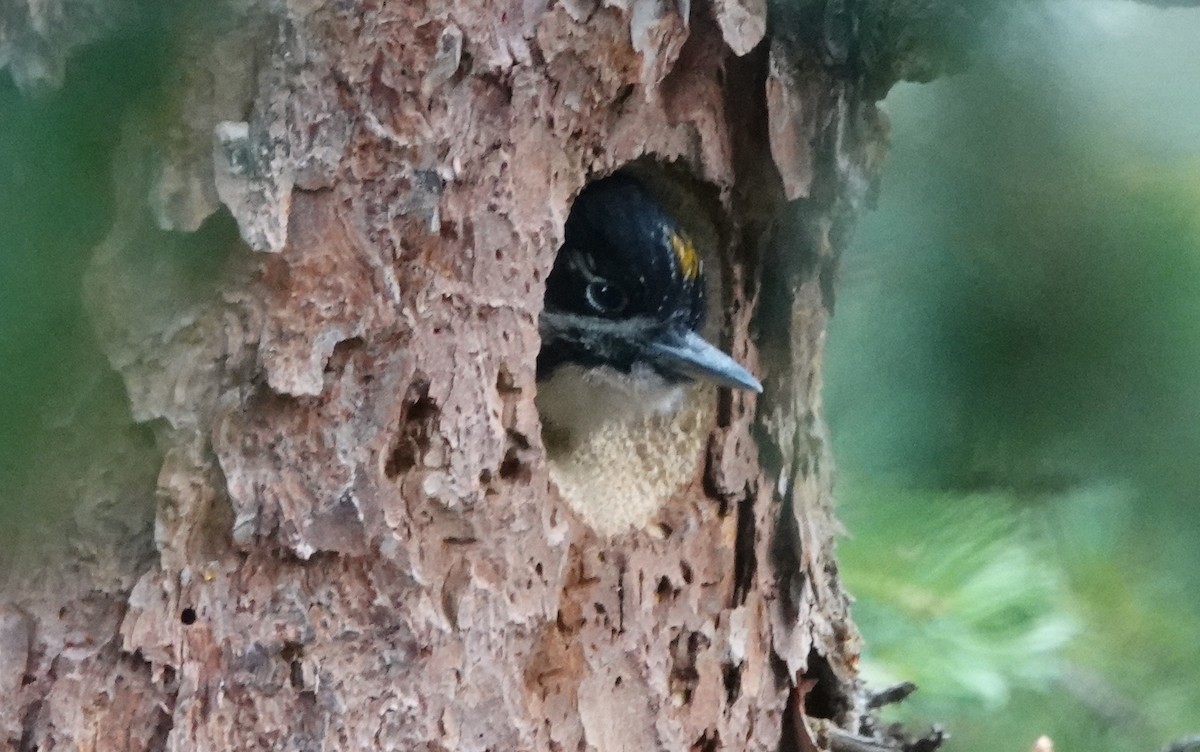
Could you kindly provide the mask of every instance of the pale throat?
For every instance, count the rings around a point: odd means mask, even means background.
[[[671,413],[680,408],[685,391],[685,384],[669,382],[647,365],[635,364],[628,374],[607,366],[586,368],[569,362],[560,366],[547,378],[538,383],[536,403],[543,422],[556,431],[564,431],[576,439],[603,423]]]

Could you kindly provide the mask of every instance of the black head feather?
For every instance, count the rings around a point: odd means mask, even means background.
[[[595,182],[585,188],[574,203],[565,227],[564,241],[547,281],[544,311],[539,324],[543,342],[538,361],[538,379],[549,377],[558,367],[569,362],[587,369],[603,367],[672,385],[699,378],[734,388],[761,391],[761,384],[738,363],[696,334],[705,321],[705,286],[701,260],[687,234],[636,179],[619,174]]]
[[[589,184],[578,196],[566,221],[564,242],[547,281],[546,310],[551,313],[570,314],[614,322],[638,320],[643,326],[697,330],[703,325],[706,310],[703,274],[697,254],[683,229],[668,215],[638,180],[618,174]],[[628,372],[638,355],[632,348],[606,347],[601,351],[566,337],[547,343],[539,360],[539,373],[544,375],[565,360],[586,365],[607,365]]]

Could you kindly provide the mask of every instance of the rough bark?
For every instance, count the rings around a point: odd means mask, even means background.
[[[755,0],[707,2],[295,2],[228,4],[219,23],[202,14],[184,22],[171,115],[131,115],[114,163],[117,216],[93,263],[86,290],[100,341],[125,387],[135,422],[153,427],[160,467],[150,555],[145,484],[110,476],[78,491],[81,503],[102,492],[133,522],[97,544],[87,567],[70,550],[104,526],[81,517],[40,567],[10,572],[0,619],[0,734],[23,749],[792,750],[822,745],[813,718],[859,732],[865,713],[854,685],[858,642],[834,561],[830,461],[820,402],[820,360],[836,252],[882,155],[883,125],[853,81],[810,49],[764,38],[767,9]],[[643,527],[601,535],[565,505],[551,479],[533,398],[541,296],[572,197],[587,180],[634,162],[663,174],[707,208],[723,275],[723,345],[765,378],[764,397],[721,393],[688,482]],[[217,273],[197,280],[184,269],[199,251]]]

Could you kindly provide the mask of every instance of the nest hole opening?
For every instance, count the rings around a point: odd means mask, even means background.
[[[685,164],[650,155],[590,181],[575,198],[553,270],[547,280],[545,305],[540,324],[544,344],[538,358],[537,402],[552,482],[564,500],[589,526],[605,536],[647,527],[664,505],[703,470],[706,441],[716,420],[716,387],[693,379],[700,371],[664,364],[675,355],[651,338],[652,327],[636,328],[644,320],[665,331],[663,322],[686,322],[678,330],[694,333],[721,350],[727,299],[722,249],[729,247],[730,231],[717,188],[694,176]],[[651,283],[667,271],[670,284],[689,291],[689,314],[669,313],[682,298],[662,297],[672,303],[649,303],[657,288]],[[614,253],[613,257],[597,256],[616,244],[614,239],[648,248],[642,256]],[[605,191],[625,191],[632,180],[634,187],[613,200],[612,208],[598,202]],[[657,254],[644,269],[627,269],[648,254]],[[644,208],[632,197],[646,197],[652,208]]]

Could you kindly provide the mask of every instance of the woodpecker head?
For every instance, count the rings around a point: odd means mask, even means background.
[[[552,380],[562,370],[578,371],[585,377],[623,385],[633,395],[677,388],[690,380],[706,380],[724,386],[762,392],[761,384],[738,363],[697,334],[705,318],[705,287],[700,257],[683,229],[661,208],[645,188],[633,178],[618,174],[592,183],[577,198],[566,222],[564,243],[548,278],[540,330],[543,342],[538,361],[538,380]]]

